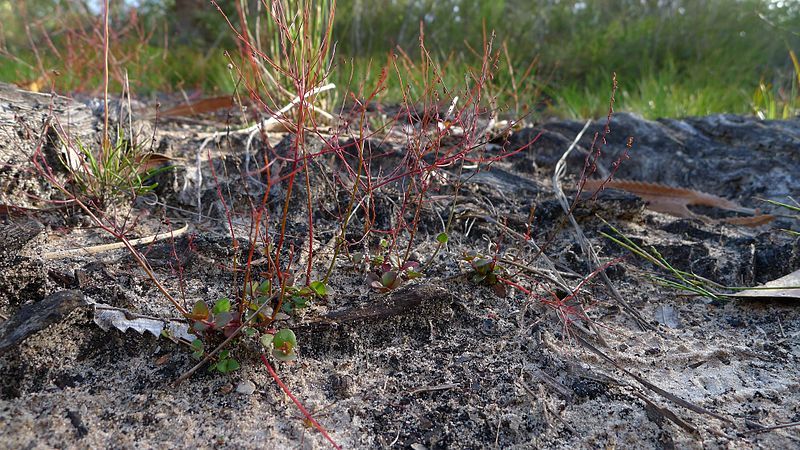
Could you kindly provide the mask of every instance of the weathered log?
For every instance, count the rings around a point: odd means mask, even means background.
[[[87,105],[59,95],[32,92],[22,90],[10,84],[0,83],[0,161],[4,166],[10,164],[19,164],[29,158],[41,139],[47,124],[58,124],[68,134],[84,141],[88,141],[96,137],[100,123],[99,119]]]
[[[51,127],[56,125],[69,136],[85,143],[90,143],[97,139],[100,120],[87,105],[59,95],[30,92],[22,90],[10,84],[0,83],[0,204],[13,204],[17,206],[31,206],[27,199],[34,197],[50,198],[42,188],[41,179],[35,175],[31,159],[36,149],[42,146],[50,165],[57,165],[58,157],[55,149],[61,146],[54,145],[58,140]]]

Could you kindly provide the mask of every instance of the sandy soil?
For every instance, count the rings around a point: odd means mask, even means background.
[[[709,299],[655,284],[647,275],[654,268],[599,235],[610,229],[596,217],[601,216],[638,243],[653,245],[675,266],[729,285],[756,285],[800,268],[800,243],[781,228],[798,227],[790,218],[754,228],[673,217],[646,209],[643,201],[628,193],[607,191],[579,207],[574,214],[603,261],[624,257],[607,272],[615,288],[647,325],[644,329],[596,276],[581,288],[579,298],[590,320],[566,316],[587,332],[568,326],[555,308],[514,288],[501,297],[491,287],[470,282],[471,266],[460,257],[468,250],[491,254],[499,243],[500,255],[539,273],[525,276],[509,266],[509,276],[544,297],[555,291],[542,258],[485,216],[502,219],[507,227],[522,233],[534,205],[533,235],[573,288],[592,271],[550,190],[553,166],[583,124],[557,121],[513,134],[507,150],[545,129],[539,143],[469,179],[462,188],[450,239],[420,277],[385,295],[368,288],[364,272],[340,256],[330,282],[332,294],[285,321],[297,333],[300,359],[291,363],[273,362],[280,377],[343,448],[792,448],[800,445],[800,427],[759,432],[760,427],[800,421],[800,310],[796,301]],[[311,427],[259,362],[256,339],[246,339],[233,350],[242,368],[228,375],[202,370],[178,386],[173,382],[195,363],[190,350],[165,338],[96,326],[93,307],[86,304],[0,356],[0,442],[4,448],[322,448],[329,444]],[[620,154],[628,135],[638,140],[617,176],[704,190],[768,211],[755,197],[779,199],[797,194],[800,121],[761,125],[753,120],[722,116],[682,121],[647,122],[625,114],[617,116],[603,162],[608,165]],[[8,316],[56,291],[78,289],[86,300],[156,317],[175,317],[175,312],[123,249],[44,260],[45,253],[112,241],[79,218],[54,214],[5,218],[8,236],[29,229],[28,238],[4,253],[0,313]],[[166,133],[162,145],[180,166],[163,181],[158,198],[177,209],[139,204],[139,237],[165,230],[161,217],[191,225],[188,234],[147,247],[147,256],[165,285],[191,303],[232,294],[237,285],[228,267],[235,252],[207,172],[200,190],[204,218],[197,220],[194,194],[185,192],[198,142],[192,127],[181,137]],[[426,206],[413,253],[422,262],[434,254],[434,238],[451,208],[452,194],[443,186]],[[240,141],[214,149],[215,167],[229,177],[236,233],[246,233],[244,194],[235,188],[244,159]],[[337,221],[322,214],[317,223],[315,277],[325,273]],[[575,186],[584,156],[571,157],[565,187]],[[305,210],[297,205],[289,231],[302,234]],[[378,212],[390,222],[393,205],[387,201]],[[320,205],[331,205],[336,196],[321,196]]]

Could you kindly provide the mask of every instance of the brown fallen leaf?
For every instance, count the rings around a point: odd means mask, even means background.
[[[756,210],[744,207],[730,200],[714,195],[691,189],[673,187],[662,184],[628,180],[613,180],[587,179],[584,187],[585,191],[595,191],[607,188],[622,190],[638,196],[647,202],[648,209],[683,218],[694,218],[709,223],[719,222],[749,226],[759,226],[774,220],[774,216],[761,214]],[[751,215],[751,217],[737,217],[715,220],[704,215],[695,213],[687,208],[691,205],[712,207]]]
[[[140,164],[139,169],[140,173],[144,173],[149,170],[157,168],[166,165],[170,164],[174,159],[164,154],[158,153],[148,153],[137,158],[137,163]]]
[[[160,115],[167,117],[175,117],[195,115],[215,111],[220,109],[232,107],[234,103],[232,96],[222,96],[216,97],[208,98],[187,104],[180,105],[161,112]]]

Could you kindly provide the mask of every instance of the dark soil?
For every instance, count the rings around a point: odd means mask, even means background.
[[[543,133],[533,146],[463,179],[449,241],[419,278],[386,295],[374,291],[349,259],[340,255],[330,281],[331,295],[285,320],[297,333],[300,359],[291,363],[274,362],[280,377],[341,446],[348,448],[793,448],[800,444],[798,427],[759,432],[760,427],[800,421],[800,308],[796,302],[705,298],[656,284],[646,275],[656,269],[599,234],[610,230],[600,216],[641,246],[653,246],[676,267],[730,286],[753,286],[800,269],[800,242],[784,229],[799,229],[796,220],[784,217],[756,229],[670,216],[651,211],[633,194],[609,190],[583,200],[573,213],[603,262],[623,258],[607,270],[609,278],[646,327],[624,309],[597,276],[582,286],[578,300],[589,314],[586,321],[573,311],[564,315],[541,300],[562,293],[548,279],[542,257],[503,229],[530,234],[574,288],[595,269],[584,255],[551,190],[553,167],[584,124],[569,121],[544,123],[520,130],[490,146],[487,151],[510,152]],[[177,387],[172,383],[195,363],[188,348],[149,334],[96,326],[93,302],[147,316],[169,318],[177,314],[124,250],[46,259],[45,253],[111,242],[110,238],[68,209],[45,212],[5,208],[0,246],[0,314],[10,317],[44,308],[51,294],[71,289],[84,300],[6,349],[0,358],[0,446],[7,448],[323,448],[328,444],[303,418],[259,362],[257,342],[245,341],[233,350],[243,367],[229,376],[203,369]],[[166,230],[165,217],[177,228],[189,222],[189,233],[142,248],[157,274],[187,304],[234,295],[240,282],[229,270],[233,256],[246,254],[248,247],[233,248],[229,227],[241,238],[247,235],[249,203],[265,194],[259,179],[242,173],[268,146],[260,142],[245,155],[246,136],[219,139],[210,144],[216,183],[207,160],[197,164],[200,127],[165,123],[156,133],[162,152],[175,159],[176,169],[162,177],[158,195],[135,203],[139,237]],[[786,213],[760,200],[797,196],[800,170],[800,120],[764,122],[744,117],[722,116],[653,122],[617,113],[600,162],[608,168],[621,155],[630,136],[636,141],[615,176],[701,190],[768,212]],[[324,276],[348,195],[334,188],[341,165],[331,157],[314,170],[315,278]],[[456,167],[441,169],[451,182],[437,182],[424,206],[411,255],[422,263],[434,254],[435,238],[451,210]],[[508,287],[505,293],[470,281],[471,266],[461,258],[469,250],[512,258],[539,274],[525,275],[510,267],[508,277],[534,290],[536,297]],[[293,190],[286,236],[297,250],[298,267],[303,267],[308,225],[305,180]],[[408,180],[400,179],[375,195],[376,228],[396,225],[400,189]],[[597,121],[568,161],[567,195],[572,198],[594,131],[601,131],[605,121]],[[0,185],[13,185],[2,201],[7,205],[30,206],[30,184],[2,178],[23,172],[18,161],[0,177]],[[385,152],[372,169],[383,174],[401,159],[405,149],[388,141],[373,144]],[[279,215],[287,193],[276,186],[266,209]],[[276,153],[288,151],[291,136],[269,136]],[[218,183],[232,215],[230,226],[216,190]],[[274,166],[273,177],[291,172],[290,164]],[[355,238],[362,216],[356,215],[347,239]],[[323,149],[329,144],[313,139],[308,148]],[[644,378],[662,391],[647,387],[635,378]],[[616,366],[597,354],[592,347],[609,356]]]

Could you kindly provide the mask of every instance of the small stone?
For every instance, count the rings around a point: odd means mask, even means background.
[[[251,381],[247,380],[239,383],[236,388],[236,392],[242,394],[246,395],[250,395],[254,393],[256,389],[255,384]]]

